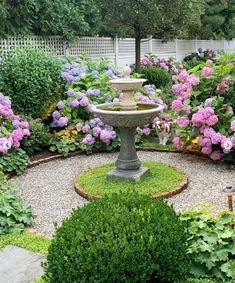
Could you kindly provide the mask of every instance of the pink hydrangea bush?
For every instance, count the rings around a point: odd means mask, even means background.
[[[145,55],[144,56],[141,61],[141,65],[144,66],[154,66],[162,68],[163,70],[172,74],[176,74],[180,71],[178,70],[184,67],[182,65],[175,62],[173,58],[168,58],[170,59],[164,58],[159,58],[153,54],[151,53]]]
[[[235,109],[235,88],[234,75],[235,71],[234,67],[229,64],[225,67],[218,59],[218,63],[207,62],[196,70],[194,68],[190,73],[182,69],[178,76],[173,77],[174,84],[171,89],[176,96],[171,106],[176,118],[179,134],[174,139],[175,145],[179,148],[196,148],[214,160],[224,159],[230,161],[235,162],[235,117],[234,113]]]
[[[19,115],[15,115],[13,112],[11,105],[11,100],[7,97],[0,93],[0,122],[1,126],[0,139],[0,153],[3,154],[7,154],[10,150],[15,148],[16,149],[20,147],[20,143],[23,139],[24,137],[28,137],[30,134],[29,127],[29,123],[26,121],[22,121]]]

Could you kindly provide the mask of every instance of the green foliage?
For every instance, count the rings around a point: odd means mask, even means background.
[[[200,38],[205,39],[211,38],[218,39],[223,38],[230,39],[234,38],[235,34],[235,2],[232,0],[206,0],[205,12],[201,19],[203,27],[202,29],[198,30],[198,34]]]
[[[22,232],[25,226],[29,224],[33,217],[32,213],[31,208],[23,203],[20,197],[19,198],[12,189],[13,184],[9,182],[5,179],[4,174],[0,171],[0,235],[8,234],[10,233],[14,234],[18,234]]]
[[[31,48],[25,48],[23,49],[18,49],[3,55],[0,64],[0,88],[4,94],[11,98],[13,105],[13,109],[16,113],[31,116],[34,118],[46,118],[48,109],[54,103],[59,101],[63,97],[64,87],[64,82],[61,76],[62,61],[51,55],[44,52],[43,50]]]
[[[26,118],[29,122],[30,136],[26,138],[23,139],[21,146],[26,152],[27,154],[31,155],[36,152],[42,151],[44,149],[49,147],[49,146],[51,135],[47,126],[46,126],[42,123],[41,119],[32,119]]]
[[[0,236],[0,249],[1,249],[8,245],[12,245],[24,248],[33,252],[39,252],[37,253],[47,254],[49,245],[50,245],[50,239],[40,235],[32,233],[26,230],[25,230],[20,234],[12,234],[4,235]]]
[[[140,71],[140,48],[141,38],[146,38],[147,35],[151,35],[157,38],[161,38],[164,40],[172,39],[185,33],[192,24],[196,27],[200,26],[200,16],[203,12],[203,1],[199,0],[175,0],[173,5],[171,0],[150,0],[146,1],[142,0],[138,0],[134,1],[130,0],[117,0],[112,2],[112,5],[105,0],[97,0],[97,5],[100,10],[102,18],[101,25],[101,33],[105,35],[118,35],[122,37],[135,37],[136,41],[136,70]]]
[[[226,280],[235,279],[235,231],[232,226],[235,220],[235,216],[233,213],[225,212],[213,217],[209,212],[193,211],[184,213],[181,217],[181,220],[187,223],[188,227],[188,231],[190,235],[189,240],[189,247],[188,252],[193,260],[191,270],[191,272],[196,278],[201,277],[206,277],[210,276],[222,280]]]
[[[146,66],[148,67],[144,67],[141,69],[141,73],[146,80],[147,78],[147,84],[153,84],[158,88],[164,88],[168,86],[171,82],[171,75],[162,69],[163,68],[151,66]]]
[[[143,165],[151,170],[150,171],[149,175],[144,178],[139,182],[118,180],[111,180],[107,179],[106,174],[113,169],[113,164],[110,164],[95,168],[89,170],[81,174],[78,178],[79,183],[84,190],[91,196],[98,195],[102,196],[120,192],[127,192],[134,188],[138,191],[138,193],[150,196],[154,194],[170,191],[178,186],[181,181],[183,180],[184,176],[181,172],[174,168],[159,162],[144,162]]]
[[[77,150],[79,150],[80,146],[79,146],[81,141],[81,137],[79,138],[76,137],[78,136],[70,136],[68,139],[63,133],[67,131],[60,131],[59,133],[55,133],[50,142],[50,151],[55,152],[57,152],[62,154],[65,156],[67,156],[69,152],[73,152]]]
[[[35,0],[14,1],[2,0],[0,3],[0,37],[5,37],[9,35],[18,36],[19,34],[23,35],[24,34],[29,34],[30,32],[31,27],[32,23],[32,15],[34,10],[34,6]]]
[[[203,50],[201,47],[200,49],[199,47],[198,52],[193,52],[185,57],[183,60],[184,67],[187,69],[190,69],[195,67],[200,64],[207,61],[208,59],[214,62],[216,61],[216,57],[218,56],[220,52],[209,49]]]
[[[187,249],[186,240],[188,236],[185,232],[185,227],[179,219],[173,209],[162,201],[155,201],[147,196],[141,196],[134,192],[125,194],[115,194],[99,201],[89,203],[81,209],[74,210],[70,219],[64,221],[62,225],[57,231],[49,248],[47,264],[45,266],[46,277],[50,283],[61,282],[65,283],[69,282],[126,282],[179,282],[187,274],[190,261],[186,253]]]
[[[48,0],[35,0],[11,1],[3,0],[0,4],[0,36],[19,35],[31,34],[42,35],[61,35],[71,42],[77,35],[96,35],[99,27],[99,12],[93,0],[82,0],[78,1],[74,0],[66,1],[68,0],[56,0],[52,1]]]
[[[11,172],[15,171],[18,175],[22,173],[27,167],[29,164],[29,158],[25,151],[21,149],[12,149],[5,155],[1,155],[0,158],[0,164],[2,167],[3,171],[8,173]]]

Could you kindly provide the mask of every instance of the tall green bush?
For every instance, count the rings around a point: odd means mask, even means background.
[[[147,78],[147,84],[153,84],[158,88],[163,88],[168,86],[171,82],[171,75],[162,69],[163,68],[152,66],[146,66],[148,67],[144,67],[141,69],[141,73],[146,80]]]
[[[64,82],[61,76],[62,61],[46,53],[42,50],[31,47],[20,49],[2,55],[0,63],[0,89],[3,93],[11,98],[13,105],[13,110],[19,114],[30,115],[34,118],[40,118],[44,119],[49,115],[48,111],[53,111],[50,106],[55,105],[60,100],[63,95],[64,89]]]
[[[187,236],[185,227],[178,218],[172,207],[161,201],[155,201],[148,197],[140,195],[136,193],[126,193],[124,194],[115,194],[98,201],[90,203],[81,209],[74,210],[71,218],[63,222],[62,226],[58,229],[49,249],[48,259],[45,269],[46,274],[45,277],[51,283],[56,283],[61,282],[66,283],[77,282],[81,283],[90,282],[103,282],[101,283],[120,282],[130,283],[139,282],[178,282],[185,277],[188,271],[190,261],[187,255]]]

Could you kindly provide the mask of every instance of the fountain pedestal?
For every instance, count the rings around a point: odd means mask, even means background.
[[[120,128],[121,140],[120,152],[116,164],[116,168],[107,174],[108,178],[114,179],[133,180],[138,181],[149,172],[149,168],[141,167],[141,163],[137,155],[135,145],[135,132],[137,127],[140,127],[150,123],[154,120],[163,109],[162,105],[150,104],[136,103],[134,96],[136,90],[141,87],[146,80],[144,79],[138,79],[130,78],[131,71],[130,67],[124,67],[123,72],[124,78],[115,79],[110,81],[113,87],[122,91],[123,97],[119,103],[109,103],[97,105],[93,107],[93,111],[105,124]]]
[[[149,169],[144,167],[140,167],[141,163],[137,155],[135,145],[135,132],[136,128],[119,128],[120,132],[121,143],[120,148],[120,152],[115,164],[116,168],[111,171],[107,174],[108,178],[112,179],[116,179],[133,180],[138,181],[145,175],[149,172]]]

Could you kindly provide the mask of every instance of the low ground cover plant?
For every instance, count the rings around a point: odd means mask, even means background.
[[[2,171],[0,171],[0,235],[10,234],[17,234],[21,233],[24,229],[32,220],[33,216],[31,208],[23,203],[20,197],[17,196],[13,189],[13,182],[7,181]]]
[[[235,222],[235,213],[223,212],[213,216],[209,211],[202,211],[192,210],[181,215],[181,220],[188,224],[188,231],[190,235],[189,240],[189,247],[188,252],[192,260],[192,264],[190,272],[197,278],[209,277],[228,282],[231,280],[235,280],[235,231],[233,226]]]
[[[61,227],[57,230],[56,235],[53,239],[48,253],[48,260],[45,266],[45,277],[50,283],[57,282],[149,282],[157,281],[158,282],[179,282],[184,279],[188,271],[190,261],[187,255],[187,235],[184,224],[180,221],[173,209],[162,201],[154,201],[147,196],[141,196],[133,192],[125,194],[116,194],[98,201],[92,202],[81,209],[74,210],[73,214],[68,220],[64,221]]]

